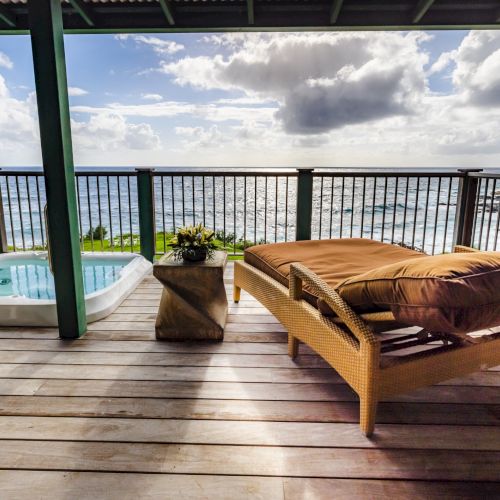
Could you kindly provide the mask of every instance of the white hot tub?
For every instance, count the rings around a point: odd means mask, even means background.
[[[57,326],[57,319],[54,282],[48,263],[47,252],[19,252],[15,253],[0,254],[0,326]],[[152,264],[140,255],[127,253],[82,253],[82,268],[84,281],[87,322],[96,321],[110,315],[152,269]]]

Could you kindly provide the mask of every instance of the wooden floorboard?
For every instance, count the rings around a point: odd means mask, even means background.
[[[149,275],[110,317],[90,325],[88,335],[76,341],[59,341],[56,328],[0,328],[0,498],[60,498],[285,499],[485,498],[498,498],[500,487],[500,377],[499,367],[388,399],[379,404],[376,433],[368,440],[358,429],[358,397],[326,363],[304,345],[294,361],[287,356],[286,331],[269,312],[244,292],[239,304],[230,304],[224,343],[172,343],[155,341],[154,322],[162,287]],[[229,298],[232,291],[232,268],[230,264],[225,279]]]

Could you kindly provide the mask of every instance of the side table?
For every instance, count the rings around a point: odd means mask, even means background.
[[[168,340],[223,340],[228,307],[227,297],[224,285],[223,276],[227,261],[227,253],[220,251],[216,251],[210,260],[199,262],[188,262],[175,260],[171,253],[164,256],[153,266],[153,275],[162,283],[164,287],[155,327],[157,339]]]

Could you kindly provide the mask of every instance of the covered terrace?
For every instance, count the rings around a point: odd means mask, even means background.
[[[313,350],[303,347],[294,362],[287,355],[286,332],[273,316],[248,294],[243,293],[239,304],[231,305],[223,344],[160,343],[154,339],[154,322],[162,288],[151,276],[146,278],[112,316],[96,323],[86,325],[77,201],[64,54],[64,33],[82,33],[313,30],[500,29],[499,1],[431,0],[370,1],[366,0],[301,1],[261,0],[213,1],[0,0],[0,34],[31,34],[48,213],[48,234],[53,256],[59,328],[0,328],[0,498],[229,498],[295,499],[328,498],[496,498],[500,480],[500,406],[498,369],[484,371],[380,402],[378,432],[370,440],[358,433],[358,397]],[[470,243],[477,221],[495,231],[495,223],[474,211],[479,203],[496,203],[496,197],[480,197],[479,182],[494,193],[498,182],[462,172],[456,176],[458,189],[455,243]],[[312,172],[298,172],[297,236],[303,239],[311,238]],[[141,218],[141,250],[147,258],[154,259],[152,218]],[[151,175],[138,172],[138,193],[146,202],[141,213],[152,215]],[[231,264],[226,271],[225,284],[230,297],[233,277]],[[6,235],[0,232],[0,248],[6,248]]]

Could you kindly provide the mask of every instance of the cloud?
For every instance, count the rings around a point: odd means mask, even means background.
[[[500,106],[500,31],[471,31],[464,39],[456,52],[454,58],[456,65],[452,77],[457,92],[466,104],[482,107]]]
[[[88,93],[88,91],[78,87],[69,87],[68,90],[68,95],[71,96],[80,96],[87,95]]]
[[[175,127],[175,133],[183,139],[183,145],[191,149],[197,149],[202,148],[207,149],[212,149],[221,147],[230,141],[229,137],[221,131],[217,125],[213,125],[207,128],[201,127]]]
[[[256,121],[272,121],[277,108],[273,107],[256,107],[228,106],[212,104],[200,104],[178,101],[164,101],[151,104],[143,104],[135,105],[131,104],[111,103],[105,107],[82,106],[71,106],[71,112],[95,114],[115,114],[123,116],[166,118],[185,115],[190,115],[203,120],[218,122],[234,120],[239,122],[247,118],[251,117]]]
[[[128,123],[124,117],[117,114],[108,113],[110,114],[99,114],[91,116],[87,122],[72,120],[72,128],[74,140],[76,148],[93,149],[102,151],[134,149],[141,150],[145,150],[158,149],[161,144],[160,138],[155,133],[150,125],[146,123],[134,124]]]
[[[26,100],[20,100],[11,96],[5,80],[0,74],[0,150],[14,150],[32,147],[38,135],[36,120],[36,106],[34,94],[30,94]]]
[[[444,71],[448,67],[454,62],[457,56],[457,50],[453,50],[451,51],[442,53],[427,72],[428,76]]]
[[[174,54],[185,49],[184,45],[178,43],[174,41],[161,38],[153,36],[141,35],[132,35],[123,34],[115,36],[115,38],[122,41],[126,40],[130,38],[138,44],[146,45],[152,48],[158,55],[165,56],[169,56]]]
[[[484,154],[488,155],[500,153],[500,141],[497,131],[500,127],[500,120],[494,124],[490,123],[477,129],[471,130],[469,128],[453,127],[445,133],[442,137],[438,138],[434,149],[438,153],[448,155],[456,154],[463,155],[471,155]]]
[[[12,69],[14,65],[10,58],[4,53],[2,52],[0,52],[0,67],[3,67],[7,69]]]
[[[280,109],[276,116],[280,120],[286,132],[294,134],[319,134],[350,124],[361,123],[393,116],[412,114],[419,104],[426,89],[424,67],[429,57],[419,49],[419,42],[428,39],[424,34],[379,33],[323,33],[311,34],[249,35],[228,38],[216,34],[217,43],[224,44],[227,39],[233,51],[228,55],[186,57],[174,62],[160,64],[160,71],[173,76],[176,84],[204,89],[239,90],[250,96],[280,101]]]
[[[163,97],[161,95],[152,93],[148,93],[144,94],[141,94],[141,98],[145,100],[156,101],[162,101],[163,99]]]

